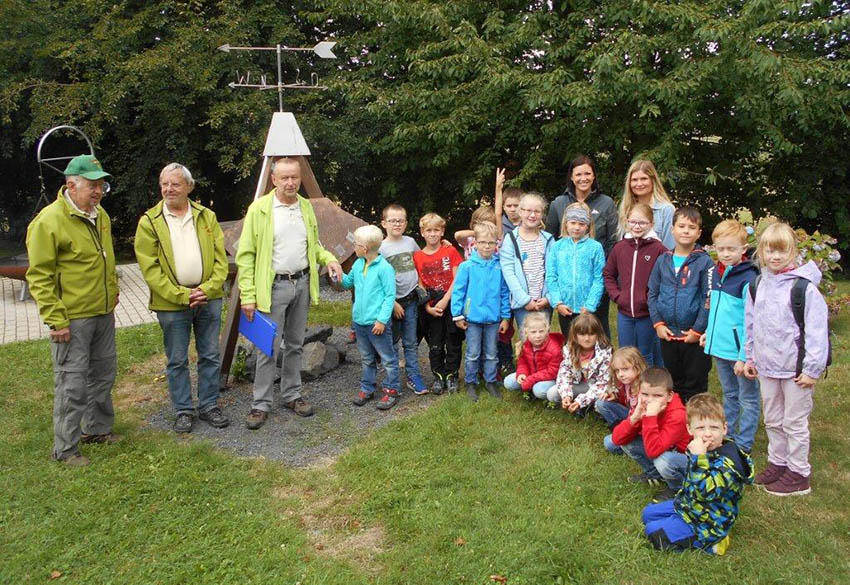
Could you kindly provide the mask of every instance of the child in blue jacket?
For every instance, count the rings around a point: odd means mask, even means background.
[[[749,288],[758,274],[758,270],[746,257],[748,239],[745,227],[736,220],[725,220],[717,225],[711,235],[718,261],[717,265],[709,269],[709,312],[707,329],[700,342],[704,346],[706,355],[713,356],[723,393],[724,412],[729,429],[729,435],[744,451],[751,452],[761,412],[761,397],[758,380],[743,376],[746,363],[745,303]]]
[[[653,325],[661,342],[661,352],[664,364],[673,377],[674,387],[684,402],[696,394],[706,392],[708,387],[708,374],[711,368],[711,361],[699,344],[700,337],[705,331],[708,319],[707,295],[708,285],[708,271],[713,265],[712,258],[696,243],[701,234],[702,219],[698,210],[692,207],[681,207],[674,213],[672,230],[675,247],[658,258],[650,276],[648,296],[649,310]]]
[[[497,241],[497,226],[490,222],[479,222],[474,227],[476,249],[467,260],[460,264],[453,285],[451,300],[451,310],[456,326],[466,331],[465,380],[467,393],[473,401],[477,401],[477,391],[479,364],[482,352],[484,356],[483,373],[488,393],[495,398],[502,398],[496,382],[498,369],[497,348],[498,334],[507,330],[511,315],[508,288],[503,277],[499,260],[494,254]]]

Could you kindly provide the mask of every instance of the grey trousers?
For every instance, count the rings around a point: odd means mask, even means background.
[[[273,346],[274,355],[270,357],[262,352],[258,351],[254,384],[252,409],[268,412],[272,409],[273,387],[276,371],[276,362],[282,339],[284,344],[283,363],[280,382],[281,400],[285,403],[301,397],[301,375],[302,353],[307,323],[307,315],[310,303],[309,292],[309,274],[294,281],[280,280],[273,282],[270,317],[278,326]]]
[[[51,342],[54,378],[54,408],[53,412],[54,434],[54,457],[59,461],[79,453],[78,443],[82,434],[105,434],[112,431],[114,416],[111,392],[115,380],[117,363],[116,355],[114,314],[110,313],[94,317],[70,320],[71,341],[66,343]]]

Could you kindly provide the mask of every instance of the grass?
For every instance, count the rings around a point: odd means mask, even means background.
[[[0,584],[46,583],[54,571],[58,582],[111,584],[258,583],[377,584],[492,583],[491,576],[505,576],[509,584],[610,583],[845,583],[850,570],[850,514],[846,487],[850,478],[850,440],[846,432],[850,396],[844,383],[850,373],[850,315],[846,312],[834,322],[834,364],[817,389],[812,428],[813,493],[810,497],[777,499],[748,488],[727,556],[719,559],[701,553],[663,554],[652,551],[642,538],[639,514],[651,491],[623,480],[637,468],[625,459],[607,455],[601,445],[605,427],[593,419],[581,421],[510,396],[502,403],[485,397],[476,405],[461,396],[444,397],[434,407],[378,429],[332,463],[296,470],[261,459],[243,459],[200,443],[149,430],[142,423],[151,399],[163,400],[161,385],[152,381],[162,371],[160,331],[155,324],[119,330],[118,430],[128,437],[119,445],[86,447],[92,466],[74,471],[48,461],[52,438],[50,358],[46,341],[0,346],[0,418],[7,435],[0,445]],[[318,314],[347,323],[348,303],[335,303]],[[754,455],[758,468],[764,466],[766,439],[760,431]]]

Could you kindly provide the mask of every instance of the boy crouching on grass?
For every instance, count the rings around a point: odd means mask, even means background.
[[[455,278],[451,300],[451,311],[457,327],[466,331],[465,380],[467,394],[473,401],[477,401],[478,370],[483,356],[483,373],[487,391],[492,397],[500,399],[501,395],[497,383],[498,364],[497,357],[498,334],[507,330],[511,316],[508,287],[503,277],[499,260],[494,254],[497,243],[497,233],[495,224],[488,222],[479,222],[474,228],[476,250],[472,252],[469,259],[460,264]]]
[[[377,252],[384,237],[381,230],[375,226],[368,225],[359,227],[354,233],[354,248],[357,258],[348,274],[343,277],[342,286],[347,289],[355,288],[355,296],[352,311],[352,324],[355,332],[357,345],[362,361],[361,389],[353,401],[354,406],[362,406],[374,397],[377,370],[376,357],[379,356],[386,372],[382,396],[377,406],[379,410],[388,410],[399,400],[399,367],[393,343],[391,328],[386,327],[390,321],[395,300],[396,283],[394,268]]]
[[[653,499],[659,501],[672,498],[681,487],[687,466],[687,457],[684,452],[691,439],[687,426],[686,410],[679,396],[673,389],[673,382],[670,373],[664,368],[652,367],[643,372],[640,379],[640,389],[636,406],[630,411],[629,416],[614,428],[612,434],[605,437],[604,443],[607,450],[614,454],[624,453],[636,461],[643,469],[642,473],[629,477],[630,482],[658,485],[665,481],[667,487]]]
[[[745,485],[753,482],[753,467],[751,457],[730,439],[724,439],[727,429],[723,406],[715,396],[707,394],[697,394],[687,404],[688,430],[694,437],[688,446],[688,465],[682,488],[673,500],[647,505],[642,514],[646,535],[654,547],[660,550],[700,549],[718,555],[724,554],[729,544],[729,532],[738,515],[740,502]]]

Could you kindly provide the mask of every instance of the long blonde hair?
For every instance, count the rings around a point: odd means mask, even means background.
[[[620,383],[617,379],[615,369],[618,365],[625,364],[632,366],[637,371],[637,377],[635,382],[639,382],[641,374],[647,369],[647,364],[643,356],[637,348],[632,346],[627,346],[616,349],[612,356],[610,366],[610,386],[617,391],[620,387]]]
[[[627,215],[632,206],[637,202],[635,197],[631,190],[630,185],[631,176],[634,172],[641,171],[650,177],[653,187],[653,196],[652,201],[656,203],[666,203],[673,205],[671,200],[662,183],[659,177],[656,169],[652,161],[645,159],[638,159],[633,162],[629,168],[626,177],[622,196],[619,207],[618,236],[621,237],[628,232],[627,223]]]

